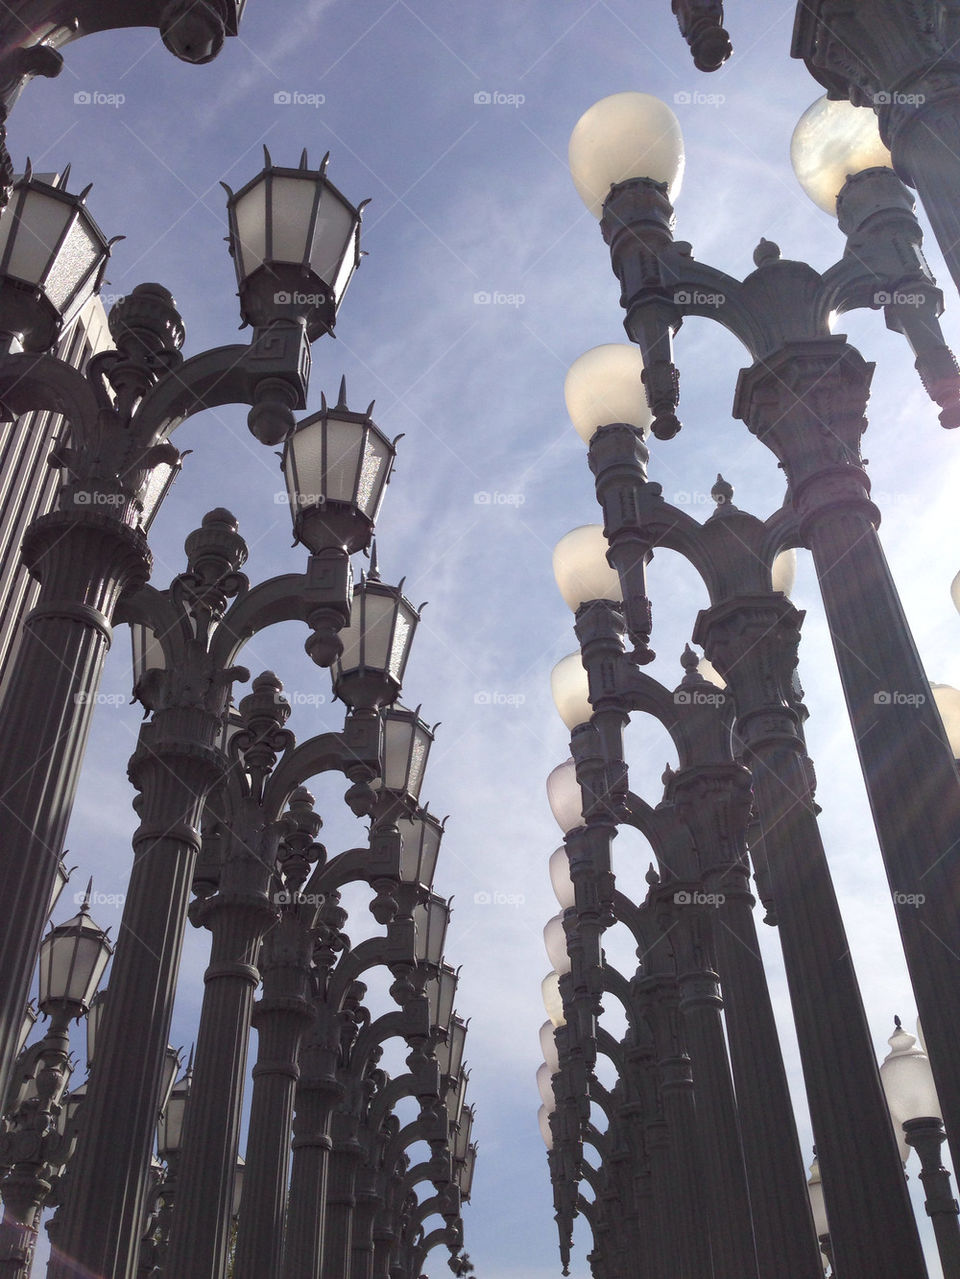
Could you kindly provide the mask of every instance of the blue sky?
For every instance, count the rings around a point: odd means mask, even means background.
[[[824,270],[844,248],[836,224],[803,196],[788,165],[791,130],[820,89],[789,53],[793,4],[732,0],[727,15],[736,55],[714,76],[696,73],[664,0],[550,3],[546,0],[315,2],[250,0],[241,35],[204,69],[178,64],[148,30],[90,37],[68,47],[62,77],[30,84],[11,118],[8,141],[18,169],[29,154],[39,172],[73,164],[74,189],[94,182],[89,204],[107,235],[124,234],[108,271],[110,298],[152,279],[172,289],[187,324],[186,354],[234,340],[238,317],[220,179],[237,188],[260,170],[263,142],[281,165],[331,152],[329,176],[353,200],[371,197],[362,232],[366,256],[342,306],[336,337],[315,344],[310,409],[345,376],[352,407],[377,399],[373,417],[390,436],[405,432],[378,530],[381,574],[427,606],[408,670],[404,699],[440,725],[423,794],[449,820],[436,887],[456,899],[446,952],[462,970],[458,1007],[471,1021],[467,1050],[480,1152],[472,1205],[465,1211],[466,1243],[483,1279],[539,1279],[559,1272],[546,1161],[536,1122],[544,922],[556,911],[546,867],[560,834],[545,802],[544,777],[567,753],[567,734],[549,699],[550,668],[575,646],[571,617],[552,583],[551,548],[569,528],[600,519],[583,446],[564,414],[563,376],[582,350],[623,339],[618,290],[598,228],[575,194],[566,165],[567,137],[580,114],[598,98],[627,88],[652,92],[674,106],[686,138],[687,167],[676,229],[700,258],[742,277],[762,235]],[[906,345],[867,312],[841,325],[877,368],[865,451],[883,519],[881,535],[931,680],[960,685],[960,623],[951,601],[960,456],[919,386]],[[801,660],[824,835],[879,1055],[898,1012],[910,1027],[915,1014],[810,563],[802,553],[794,601],[807,611]],[[763,517],[780,505],[783,479],[771,456],[729,415],[738,368],[748,360],[727,332],[696,319],[677,336],[684,430],[673,442],[653,442],[650,472],[669,498],[705,518],[718,470],[735,485],[737,504]],[[193,453],[154,527],[155,585],[164,586],[183,565],[182,540],[213,505],[232,508],[249,543],[252,580],[299,569],[275,455],[248,435],[243,408],[195,417],[176,436]],[[135,745],[139,708],[105,704],[98,712],[68,845],[78,872],[55,917],[73,914],[72,890],[92,872],[99,893],[123,894],[135,821],[124,766]],[[301,738],[339,725],[327,678],[302,655],[303,627],[288,625],[251,643],[242,659],[255,672],[271,666],[300,701],[290,724]],[[658,553],[650,570],[659,679],[676,684],[679,656],[706,595],[691,569],[671,553]],[[632,788],[655,803],[671,748],[661,729],[636,721],[628,732]],[[195,1034],[207,935],[190,932],[172,1042],[188,1044]],[[807,1159],[811,1145],[774,933],[763,929]],[[336,781],[318,784],[330,850],[359,842]],[[614,865],[625,888],[641,892],[649,852],[622,836]],[[119,633],[102,691],[129,693],[129,644]],[[947,339],[960,346],[953,289],[930,237],[928,256],[948,295]],[[374,927],[358,893],[348,930],[357,941]],[[589,1238],[579,1233],[573,1274],[585,1276]],[[631,957],[613,931],[608,953],[625,966]],[[120,911],[103,904],[96,916],[116,930]]]

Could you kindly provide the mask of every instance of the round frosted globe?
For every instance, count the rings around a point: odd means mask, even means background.
[[[602,215],[602,208],[612,185],[633,178],[647,178],[667,184],[669,198],[673,202],[679,192],[684,166],[683,138],[678,120],[668,106],[652,95],[634,91],[612,94],[598,101],[580,117],[571,135],[568,154],[570,168],[576,190],[590,212],[599,219]]]
[[[539,1033],[539,1037],[542,1054],[545,1060],[545,1064],[550,1068],[551,1074],[557,1073],[560,1068],[559,1057],[555,1039],[553,1021],[548,1020],[542,1024]]]
[[[549,1113],[545,1105],[541,1105],[538,1111],[538,1120],[541,1136],[548,1150],[552,1150],[553,1146],[553,1138],[549,1122]]]
[[[580,724],[589,722],[592,714],[592,710],[589,700],[588,676],[581,659],[581,653],[577,651],[561,659],[554,667],[551,673],[551,692],[557,710],[566,727],[571,731]]]
[[[777,555],[773,563],[771,572],[772,578],[772,590],[781,592],[789,597],[794,587],[797,567],[797,556],[795,548],[788,548]]]
[[[544,1062],[538,1068],[536,1077],[538,1089],[543,1103],[549,1114],[556,1110],[556,1102],[552,1084],[552,1078],[553,1072],[548,1064]]]
[[[559,974],[552,970],[543,980],[541,990],[545,1009],[554,1027],[565,1026],[562,1000],[559,989]]]
[[[960,573],[959,571],[951,583],[951,597],[956,609],[960,612]]]
[[[643,363],[639,347],[624,343],[609,343],[592,348],[579,357],[568,370],[564,385],[564,393],[567,410],[576,431],[588,444],[598,428],[613,423],[626,423],[642,431],[644,437],[648,436],[652,419],[642,381]]]
[[[575,893],[574,886],[570,873],[569,860],[565,846],[561,845],[551,856],[549,862],[549,873],[554,893],[562,910],[575,907]]]
[[[699,675],[709,682],[714,684],[721,689],[726,688],[726,682],[713,665],[706,657],[701,657],[697,669]]]
[[[813,103],[801,116],[791,139],[791,162],[800,185],[812,201],[827,213],[836,216],[837,197],[848,176],[873,167],[893,167],[890,152],[881,140],[876,115],[871,108],[855,107],[847,101],[831,101],[824,95]]]
[[[548,801],[553,815],[564,834],[573,829],[585,825],[582,809],[582,797],[580,787],[577,781],[574,759],[570,758],[563,763],[554,768],[548,776],[546,785]]]
[[[548,957],[555,971],[561,975],[571,971],[571,960],[567,953],[566,934],[564,930],[562,915],[558,914],[550,919],[545,926],[543,932],[544,942]]]
[[[623,598],[618,572],[606,560],[607,543],[601,524],[588,524],[574,529],[564,535],[556,545],[553,555],[553,570],[558,587],[567,605],[575,612],[582,603],[596,599],[606,599],[620,602]]]
[[[960,759],[960,690],[946,684],[931,683],[931,689],[935,703],[939,712],[955,759]]]

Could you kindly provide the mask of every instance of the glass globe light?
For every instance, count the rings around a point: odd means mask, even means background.
[[[560,975],[571,972],[571,961],[567,951],[566,934],[563,925],[563,916],[559,914],[549,919],[543,930],[544,942],[548,957],[556,973]]]
[[[545,1061],[538,1068],[536,1076],[537,1084],[543,1104],[547,1107],[549,1113],[556,1109],[556,1102],[552,1082],[553,1072]]]
[[[930,683],[931,691],[938,710],[942,719],[948,740],[955,759],[960,757],[960,690],[946,684]]]
[[[623,598],[618,571],[606,561],[607,543],[601,524],[587,524],[574,529],[564,535],[556,545],[553,555],[553,569],[558,588],[567,605],[575,612],[583,603],[596,599],[607,599],[620,602]]]
[[[575,891],[570,872],[568,855],[565,847],[561,845],[551,856],[549,862],[549,873],[554,893],[562,910],[575,907]]]
[[[614,423],[627,423],[642,431],[645,438],[649,433],[652,417],[642,383],[643,363],[639,347],[624,343],[611,343],[595,347],[581,355],[571,366],[566,376],[564,390],[567,411],[578,434],[588,444],[599,427]]]
[[[788,548],[777,555],[773,562],[771,571],[772,589],[782,593],[789,597],[794,587],[797,567],[797,556],[795,548]]]
[[[559,1057],[554,1034],[555,1027],[552,1021],[548,1020],[540,1028],[539,1035],[541,1050],[547,1065],[553,1074],[557,1073],[560,1068]]]
[[[549,1122],[549,1113],[545,1105],[541,1105],[538,1112],[538,1120],[541,1136],[548,1150],[552,1150],[553,1146],[553,1138]]]
[[[713,665],[706,657],[701,657],[697,667],[698,674],[704,679],[722,689],[726,687],[726,682]]]
[[[890,152],[880,138],[877,119],[873,109],[853,106],[849,101],[831,101],[824,95],[816,100],[801,116],[791,139],[791,160],[798,182],[811,200],[827,213],[836,216],[837,197],[848,176],[873,167],[893,167]]]
[[[547,795],[549,804],[554,817],[565,834],[575,828],[585,825],[582,810],[582,796],[576,777],[574,760],[571,758],[552,770],[547,779]]]
[[[559,989],[559,974],[552,970],[543,980],[541,988],[544,1005],[548,1015],[554,1027],[565,1026],[562,1000]]]
[[[629,179],[644,178],[667,184],[667,195],[673,202],[679,192],[684,166],[683,138],[678,120],[668,106],[652,95],[634,91],[628,91],[607,96],[593,105],[580,117],[571,135],[568,156],[574,184],[587,209],[599,219],[611,186]]]
[[[555,706],[566,727],[571,731],[579,725],[590,721],[592,710],[589,700],[588,678],[579,650],[561,659],[554,667],[551,673],[551,691]]]
[[[960,571],[952,581],[950,590],[952,601],[956,609],[960,612]]]

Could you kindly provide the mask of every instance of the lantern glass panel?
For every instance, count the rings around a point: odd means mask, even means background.
[[[242,278],[250,275],[263,264],[266,253],[266,180],[262,176],[246,191],[239,196],[234,205],[234,216],[236,220],[236,249],[238,260],[238,274]]]
[[[314,272],[328,284],[337,300],[341,298],[354,268],[355,256],[353,249],[354,229],[357,218],[356,210],[351,206],[330,186],[326,185],[322,196],[319,213],[310,252],[310,264]]]
[[[468,1072],[460,1071],[454,1084],[448,1088],[446,1095],[446,1104],[448,1119],[451,1124],[456,1124],[461,1115],[468,1079]]]
[[[357,486],[357,504],[362,512],[372,521],[376,519],[382,499],[383,492],[389,473],[394,451],[392,444],[380,433],[368,429],[365,434],[360,474]]]
[[[442,825],[427,813],[413,817],[402,817],[396,821],[402,840],[402,848],[400,864],[400,879],[402,883],[419,884],[428,889],[432,887],[443,831]],[[452,983],[455,990],[456,982],[455,976]]]
[[[431,736],[429,729],[412,712],[406,711],[401,715],[388,713],[384,718],[384,750],[382,786],[387,790],[408,794],[414,801],[418,798],[426,766]]]
[[[166,656],[159,638],[153,629],[143,624],[133,623],[131,629],[133,676],[135,685],[141,680],[147,671],[153,669],[166,670]]]
[[[451,1077],[455,1077],[459,1074],[462,1064],[466,1041],[467,1025],[458,1018],[453,1018],[450,1024],[447,1043],[447,1053],[445,1063],[445,1073]]]
[[[427,902],[419,904],[414,908],[413,915],[416,939],[415,943],[417,960],[433,967],[438,967],[442,959],[446,929],[449,917],[449,910],[445,900],[435,895],[431,895]]]
[[[459,1121],[459,1128],[454,1138],[454,1156],[456,1160],[465,1160],[470,1148],[470,1139],[472,1134],[473,1118],[473,1107],[465,1107],[462,1111]]]
[[[470,1145],[465,1158],[459,1166],[459,1181],[461,1196],[464,1201],[469,1201],[471,1192],[476,1158],[476,1146]]]
[[[92,233],[80,220],[75,219],[51,269],[45,285],[46,291],[51,301],[63,315],[64,322],[69,322],[80,308],[74,303],[71,307],[71,301],[85,279],[95,272],[102,254],[102,247]],[[83,303],[88,299],[83,295]]]
[[[316,179],[312,176],[298,177],[272,174],[270,186],[271,230],[268,250],[270,262],[305,263],[307,258],[308,241],[317,193]]]
[[[171,1155],[179,1152],[181,1144],[184,1115],[192,1077],[189,1073],[174,1086],[158,1125],[158,1150],[161,1158],[165,1160]]]
[[[5,252],[8,236],[15,235],[9,259],[4,265],[4,273],[35,285],[41,285],[55,257],[57,248],[74,211],[74,204],[31,188],[25,188],[16,207],[16,218],[12,205],[0,222],[4,233],[0,242]]]

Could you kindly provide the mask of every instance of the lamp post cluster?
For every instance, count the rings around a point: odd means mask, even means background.
[[[465,1025],[454,1013],[456,974],[442,962],[449,906],[431,887],[444,827],[419,801],[433,730],[398,698],[421,610],[380,577],[372,535],[396,451],[367,411],[350,410],[343,382],[337,402],[297,421],[306,404],[313,341],[331,329],[358,259],[361,212],[307,159],[283,169],[265,152],[264,170],[228,199],[229,241],[250,341],[183,359],[184,326],[173,298],[160,284],[140,284],[109,311],[114,348],[94,356],[81,374],[49,353],[61,329],[99,288],[111,247],[77,195],[25,173],[0,219],[0,405],[6,421],[38,408],[63,414],[68,433],[51,462],[62,474],[57,507],[30,526],[22,553],[41,587],[0,705],[0,793],[9,837],[0,852],[0,890],[9,914],[0,949],[0,1091],[13,1105],[2,1147],[4,1208],[0,1272],[27,1276],[42,1208],[55,1206],[49,1275],[224,1277],[231,1252],[235,1279],[417,1279],[432,1248],[446,1246],[454,1268],[466,1274],[460,1207],[470,1193],[475,1155],[463,1064]],[[92,998],[110,949],[84,909],[40,946],[106,652],[119,623],[133,633],[134,694],[146,711],[128,776],[138,792],[132,866],[107,990]],[[230,511],[216,507],[185,540],[186,566],[164,590],[149,585],[148,528],[182,461],[168,435],[194,413],[226,403],[247,403],[250,432],[266,446],[280,446],[295,540],[307,553],[306,569],[252,585],[242,571],[249,552]],[[286,620],[307,625],[306,650],[347,709],[341,727],[296,744],[280,679],[266,670],[234,705],[233,686],[251,677],[235,660],[251,636]],[[186,921],[212,934],[197,1041],[184,1078],[168,1042]],[[330,857],[315,839],[322,823],[305,784],[324,772],[344,773],[348,809],[370,822],[368,843]],[[351,947],[339,890],[367,882],[379,935]],[[71,1069],[66,1026],[88,1011],[88,1082],[61,1105]],[[39,954],[41,1009],[52,1021],[41,1044],[22,1049],[25,1009]],[[389,970],[398,1011],[377,1016],[365,1005],[364,974],[381,965]],[[249,1028],[259,1031],[246,1161],[237,1172]],[[390,1038],[406,1043],[408,1072],[393,1080],[377,1064]],[[408,1096],[417,1100],[418,1118],[402,1126],[394,1110]],[[370,551],[370,569],[354,583],[352,556]],[[179,6],[186,25],[215,6]],[[429,1160],[415,1160],[417,1142],[429,1143]]]
[[[547,797],[566,838],[550,864],[561,912],[544,931],[553,971],[546,980],[541,1126],[548,1145],[563,1260],[568,1264],[574,1215],[582,1212],[593,1228],[592,1270],[599,1276],[672,1273],[687,1279],[821,1275],[823,1270],[770,997],[757,945],[749,871],[780,941],[814,1137],[833,1268],[842,1279],[926,1274],[918,1233],[821,835],[797,664],[803,614],[790,602],[790,557],[799,546],[812,554],[954,1160],[960,1150],[960,1045],[954,1007],[958,924],[952,903],[960,833],[960,775],[876,535],[879,518],[859,449],[872,368],[831,326],[833,316],[858,307],[884,308],[888,326],[904,334],[944,426],[959,425],[957,368],[938,328],[942,300],[923,258],[911,198],[894,172],[876,161],[848,168],[836,202],[848,249],[839,263],[821,274],[761,240],[754,272],[741,282],[699,261],[672,234],[684,156],[679,126],[669,109],[647,95],[627,93],[601,100],[578,121],[569,146],[574,182],[608,242],[633,347],[596,347],[573,366],[566,383],[567,409],[585,441],[605,523],[575,530],[560,542],[553,558],[558,585],[575,614],[579,650],[554,671],[554,695],[571,735],[571,759],[550,774]],[[755,362],[739,376],[733,412],[775,455],[787,479],[782,507],[763,521],[739,508],[723,475],[712,488],[716,510],[703,524],[664,500],[660,484],[648,479],[647,434],[666,442],[680,430],[673,338],[687,314],[714,318],[738,336]],[[706,659],[687,647],[680,684],[669,689],[641,669],[653,659],[646,567],[657,546],[677,551],[696,568],[710,596],[690,632]],[[629,790],[623,729],[638,711],[659,719],[678,753],[655,806]],[[645,899],[636,903],[616,889],[611,844],[621,825],[639,829],[654,853]],[[602,934],[616,922],[628,928],[640,963],[622,974],[605,959]],[[623,1007],[627,1030],[619,1040],[605,1029],[600,1013],[611,998]],[[956,1274],[951,1211],[940,1208],[950,1225],[937,1233],[946,1274]],[[605,1088],[596,1069],[600,1055],[610,1059],[616,1083]],[[868,1195],[856,1170],[870,1168]]]

